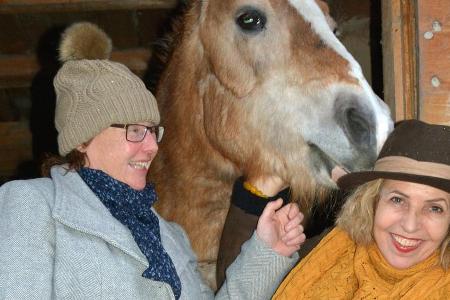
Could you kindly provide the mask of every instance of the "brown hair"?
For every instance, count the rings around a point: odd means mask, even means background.
[[[56,155],[52,155],[46,158],[40,167],[42,176],[46,177],[50,177],[50,171],[53,166],[60,165],[66,165],[66,170],[68,171],[73,170],[77,171],[81,169],[89,160],[86,153],[80,151],[76,149],[72,149],[68,154],[64,156]],[[81,147],[85,148],[89,145],[92,140],[92,139],[82,144]]]
[[[46,177],[50,177],[50,171],[53,166],[58,165],[66,165],[66,170],[74,170],[78,171],[82,167],[84,166],[87,158],[86,153],[81,152],[76,149],[74,149],[65,156],[55,155],[50,156],[45,159],[41,166],[41,172],[42,176]]]
[[[356,244],[367,245],[374,241],[373,234],[373,227],[374,217],[380,196],[379,195],[384,179],[376,179],[359,186],[348,198],[342,208],[336,221],[336,225],[348,233],[350,237]],[[440,252],[440,266],[446,271],[450,265],[450,230],[448,230],[447,236],[441,245]]]

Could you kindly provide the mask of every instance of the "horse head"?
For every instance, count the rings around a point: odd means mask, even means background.
[[[375,95],[363,75],[360,66],[335,36],[329,22],[317,2],[310,0],[242,1],[201,1],[198,34],[209,72],[198,81],[201,97],[204,103],[204,131],[211,144],[245,174],[275,173],[281,176],[295,188],[304,189],[305,173],[315,182],[333,187],[334,183],[330,177],[332,167],[339,166],[349,171],[366,169],[372,165],[381,146],[392,125],[386,105]]]

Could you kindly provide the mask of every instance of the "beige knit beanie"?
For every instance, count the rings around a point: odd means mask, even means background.
[[[108,60],[112,46],[109,37],[99,28],[93,24],[85,22],[71,25],[63,34],[60,46],[60,59],[63,63],[54,80],[54,85],[57,97],[56,104],[55,123],[58,134],[59,153],[63,156],[94,137],[104,129],[115,123],[126,124],[130,123],[147,122],[157,125],[160,121],[159,112],[155,98],[146,88],[143,82],[125,66],[119,63]]]

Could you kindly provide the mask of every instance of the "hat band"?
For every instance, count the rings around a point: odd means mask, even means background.
[[[450,166],[445,164],[435,163],[431,162],[419,161],[409,158],[401,156],[389,156],[379,159],[375,164],[374,171],[391,172],[403,173],[415,175],[428,176],[441,178],[445,179],[450,180]]]

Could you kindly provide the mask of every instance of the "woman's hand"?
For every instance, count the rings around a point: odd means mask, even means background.
[[[298,250],[305,240],[304,228],[301,224],[304,215],[299,210],[298,205],[294,203],[290,203],[281,208],[283,200],[281,198],[267,204],[258,222],[256,232],[259,238],[279,254],[285,256],[290,256]]]

